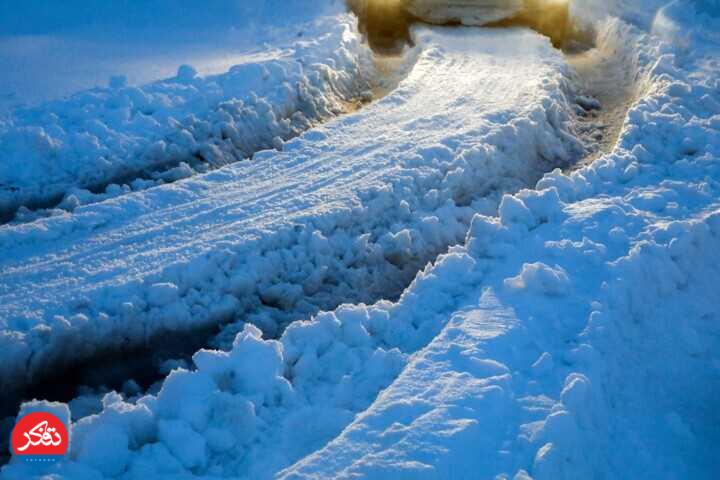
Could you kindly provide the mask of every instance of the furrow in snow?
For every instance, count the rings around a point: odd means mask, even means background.
[[[587,50],[582,44],[579,51],[570,51],[566,53],[569,63],[579,78],[579,82],[584,96],[580,98],[578,112],[578,133],[588,151],[585,157],[571,168],[577,169],[591,164],[614,149],[620,136],[629,110],[635,102],[645,94],[647,87],[638,76],[640,58],[638,58],[638,44],[643,39],[631,33],[633,27],[622,21],[608,20],[594,26],[594,45]]]

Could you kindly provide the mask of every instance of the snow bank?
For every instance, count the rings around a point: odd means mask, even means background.
[[[14,111],[0,126],[0,217],[11,217],[19,206],[49,206],[67,195],[64,207],[73,210],[82,198],[72,189],[87,189],[104,192],[109,183],[125,181],[156,170],[182,166],[202,171],[246,158],[261,149],[276,147],[322,120],[343,111],[347,103],[369,98],[370,81],[369,52],[361,44],[351,17],[328,17],[314,22],[307,39],[299,40],[275,58],[245,63],[232,67],[227,73],[202,77],[189,65],[180,66],[176,77],[139,87],[127,86],[123,77],[112,78],[108,87],[79,92],[70,98]],[[124,189],[141,189],[145,185],[135,182]],[[170,173],[181,177],[188,174]]]
[[[51,219],[5,230],[2,243],[23,252],[26,247],[36,251],[61,232],[76,244],[76,237],[93,231],[95,221],[111,230],[123,224],[108,215],[146,208],[154,212],[170,191],[197,209],[204,195],[214,207],[227,201],[219,192],[234,185],[242,185],[250,197],[241,197],[242,216],[222,218],[233,229],[245,228],[243,237],[204,237],[212,249],[135,280],[115,279],[107,286],[83,293],[82,311],[91,313],[58,313],[68,302],[32,306],[39,316],[15,322],[8,348],[16,349],[12,360],[23,359],[39,372],[47,363],[65,361],[70,344],[88,349],[113,347],[119,341],[144,337],[163,328],[177,329],[228,318],[251,321],[274,334],[291,313],[308,312],[306,318],[340,298],[358,299],[359,303],[400,291],[426,262],[464,239],[474,211],[495,212],[504,194],[535,183],[544,170],[568,164],[581,152],[570,132],[574,92],[561,54],[546,39],[528,31],[420,30],[417,37],[421,52],[412,72],[389,97],[285,144],[284,151],[259,154],[252,164],[234,165],[205,176],[94,206],[65,219]],[[169,375],[158,393],[129,401],[117,394],[107,394],[100,414],[81,419],[73,425],[73,441],[77,446],[71,459],[51,471],[74,478],[94,475],[131,478],[190,475],[268,477],[319,448],[340,432],[393,381],[414,354],[441,331],[446,313],[457,308],[469,286],[481,278],[474,272],[475,260],[457,247],[436,267],[420,274],[398,304],[345,306],[290,325],[277,340],[262,338],[262,330],[248,324],[233,339],[227,350],[200,350],[193,358],[193,369],[179,369]],[[117,440],[95,455],[90,451],[93,439],[108,435]],[[15,462],[2,471],[9,479],[29,474],[26,466]],[[287,210],[269,186],[278,186],[293,198]],[[263,224],[261,213],[277,218],[288,214],[289,224]],[[302,172],[312,184],[311,197],[305,196]],[[272,204],[250,187],[273,194]],[[238,189],[222,193],[230,198],[240,195]],[[430,98],[439,110],[427,113]],[[15,298],[5,308],[22,308]],[[250,218],[257,230],[237,218]],[[260,198],[256,207],[244,198]],[[176,197],[170,203],[174,212],[179,204]],[[329,182],[330,190],[314,190]],[[72,348],[73,358],[85,352]],[[501,55],[512,44],[512,55]],[[40,319],[54,314],[52,323]],[[482,71],[482,78],[467,72]]]
[[[696,1],[681,1],[677,0],[669,3],[659,10],[653,22],[653,33],[685,50],[696,48],[700,45],[716,45],[720,40],[718,29],[720,25],[720,4],[715,0],[710,0],[706,2]],[[692,30],[684,27],[690,24],[696,25]],[[695,52],[685,52],[691,55]]]

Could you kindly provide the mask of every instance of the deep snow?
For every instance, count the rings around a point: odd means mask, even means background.
[[[289,325],[279,338],[262,340],[262,332],[248,323],[227,350],[202,350],[193,357],[193,368],[173,370],[157,394],[128,399],[113,392],[103,398],[102,411],[74,422],[71,459],[45,469],[66,478],[284,477],[289,478],[713,478],[720,469],[720,419],[715,407],[720,399],[719,331],[720,231],[720,120],[719,4],[680,0],[652,15],[619,2],[607,4],[623,20],[596,20],[602,52],[615,52],[633,74],[635,100],[612,152],[579,169],[541,174],[554,166],[567,167],[581,153],[572,135],[576,92],[567,62],[546,40],[528,31],[419,30],[415,65],[396,90],[381,101],[285,144],[284,151],[263,153],[251,164],[235,164],[208,175],[78,209],[74,215],[0,229],[0,243],[9,254],[2,273],[2,314],[9,317],[5,349],[9,383],[66,354],[59,342],[102,348],[162,326],[176,327],[238,316],[271,331],[276,318],[242,316],[261,305],[288,309],[308,299],[331,298],[353,297],[361,289],[402,284],[403,269],[460,242],[419,273],[397,302],[347,305]],[[37,468],[14,461],[0,473],[3,478],[29,478]],[[66,405],[52,406],[69,419]]]

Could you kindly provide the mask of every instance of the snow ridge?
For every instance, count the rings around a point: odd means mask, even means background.
[[[317,38],[298,41],[278,59],[237,65],[224,74],[200,77],[191,66],[181,66],[176,77],[141,87],[127,87],[123,78],[112,78],[108,87],[77,93],[68,99],[16,110],[0,125],[0,218],[11,218],[19,207],[39,207],[52,205],[65,197],[60,207],[71,211],[87,201],[98,201],[88,190],[104,193],[99,199],[144,188],[153,182],[128,180],[181,166],[155,180],[174,180],[249,157],[260,149],[281,148],[283,141],[296,136],[321,121],[342,112],[348,103],[369,99],[372,74],[369,50],[360,44],[352,18],[348,17],[319,19],[312,30],[324,31]],[[128,181],[128,186],[111,185]]]

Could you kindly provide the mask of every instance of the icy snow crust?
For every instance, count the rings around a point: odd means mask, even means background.
[[[72,210],[81,204],[96,201],[87,189],[112,195],[145,188],[149,182],[131,182],[135,177],[181,166],[165,175],[165,181],[186,177],[199,170],[216,167],[249,157],[258,150],[276,147],[321,121],[343,111],[347,104],[369,98],[371,69],[368,51],[359,41],[350,18],[326,17],[309,26],[308,39],[298,40],[286,49],[269,53],[266,59],[250,59],[221,74],[201,77],[192,66],[181,66],[175,77],[140,87],[127,86],[123,77],[114,78],[108,87],[79,92],[71,97],[28,108],[19,108],[0,121],[0,219],[10,218],[18,207],[53,206],[65,197],[61,205],[66,210]],[[127,186],[114,185],[105,191],[112,182],[128,182]]]
[[[248,320],[271,332],[282,326],[285,310],[306,311],[305,319],[321,309],[335,309],[337,299],[362,302],[399,294],[426,262],[464,239],[474,211],[495,212],[502,194],[534,184],[546,170],[571,163],[582,151],[570,133],[574,97],[566,64],[547,39],[529,31],[437,30],[418,31],[415,67],[392,94],[356,113],[336,120],[285,144],[284,151],[259,153],[252,162],[234,164],[213,173],[78,209],[74,215],[1,229],[0,242],[8,252],[2,271],[1,316],[8,319],[2,347],[6,355],[2,371],[7,386],[21,384],[41,370],[144,339],[165,329],[178,330],[231,319]],[[411,354],[436,335],[442,323],[413,318],[408,300],[396,306],[385,302],[370,315],[366,307],[350,307],[290,326],[277,341],[263,341],[257,328],[248,326],[234,341],[233,353],[206,350],[193,357],[200,370],[172,372],[159,394],[128,404],[111,395],[102,414],[80,420],[73,432],[75,458],[56,468],[69,478],[90,474],[142,476],[187,472],[211,475],[269,476],[331,440],[397,376]],[[451,294],[442,302],[434,293],[425,303],[438,321],[455,303]],[[17,463],[4,471],[7,476],[26,475]],[[398,308],[408,311],[403,321],[388,321]],[[106,450],[95,448],[100,438],[114,438]],[[303,430],[314,433],[298,442],[295,434]],[[457,276],[468,269],[460,261]]]

